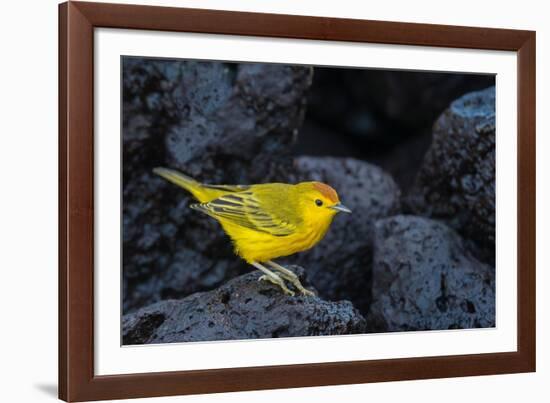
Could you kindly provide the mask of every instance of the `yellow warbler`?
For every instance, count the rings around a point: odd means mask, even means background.
[[[351,213],[351,211],[340,203],[337,193],[332,187],[320,182],[303,182],[295,185],[280,183],[274,183],[251,185],[211,185],[203,184],[177,171],[164,168],[154,168],[155,173],[190,192],[200,203],[189,206],[214,218],[218,221],[234,243],[236,254],[265,274],[260,279],[269,281],[279,286],[286,294],[295,295],[287,287],[283,279],[290,281],[301,293],[308,295],[314,294],[303,287],[295,273],[271,260],[276,258],[286,256],[309,249],[318,243],[325,235],[336,213],[341,212]],[[262,263],[269,265],[274,271],[268,269]]]

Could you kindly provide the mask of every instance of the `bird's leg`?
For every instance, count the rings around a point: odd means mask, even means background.
[[[289,290],[281,277],[265,267],[259,263],[255,262],[250,263],[265,274],[258,279],[261,280],[265,280],[279,286],[283,291],[285,293],[293,297],[295,293],[293,291]]]
[[[316,296],[313,292],[303,287],[298,276],[295,273],[273,261],[266,261],[271,267],[279,272],[281,276],[291,282],[302,294],[310,296]]]

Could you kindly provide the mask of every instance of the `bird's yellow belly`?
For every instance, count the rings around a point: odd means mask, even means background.
[[[246,229],[240,226],[235,226],[220,221],[225,230],[232,240],[234,244],[236,253],[249,263],[254,262],[263,262],[280,257],[286,256],[309,249],[319,242],[325,235],[328,225],[324,228],[308,228],[304,231],[298,232],[285,236],[276,236],[262,232]]]

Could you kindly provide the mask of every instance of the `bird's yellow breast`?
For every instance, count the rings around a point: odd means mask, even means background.
[[[229,235],[233,242],[235,247],[235,251],[238,255],[249,263],[254,262],[263,262],[310,249],[323,239],[330,225],[332,220],[314,222],[304,226],[299,230],[289,235],[281,236],[275,236],[271,234],[250,229],[237,225],[225,220],[219,220],[225,231]]]

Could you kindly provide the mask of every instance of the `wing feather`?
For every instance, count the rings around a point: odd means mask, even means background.
[[[253,193],[248,191],[243,191],[224,195],[207,203],[193,205],[190,207],[203,212],[215,218],[224,219],[230,222],[256,231],[263,232],[276,236],[288,236],[296,231],[297,225],[287,218],[282,217],[273,211],[269,211]]]

